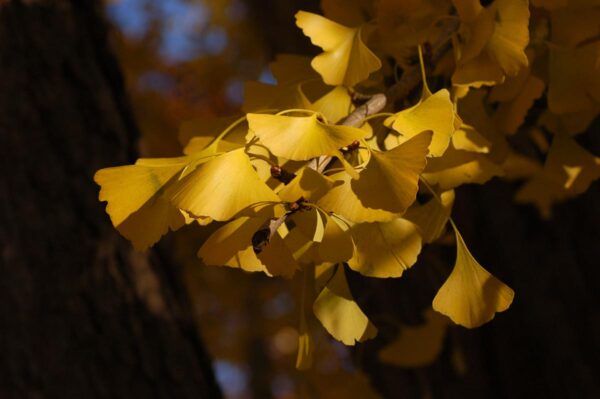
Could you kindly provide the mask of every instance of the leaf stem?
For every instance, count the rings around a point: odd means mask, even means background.
[[[427,83],[426,72],[422,49],[422,47],[419,43],[418,47],[418,51],[420,67],[421,74],[423,85],[423,98],[426,98],[432,95]]]

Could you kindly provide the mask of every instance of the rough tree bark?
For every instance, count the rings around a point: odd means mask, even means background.
[[[108,45],[100,2],[84,0],[4,1],[0,2],[0,263],[0,398],[212,398],[221,396],[212,373],[210,362],[198,338],[178,272],[160,253],[138,254],[115,231],[97,198],[98,190],[91,177],[98,168],[132,162],[135,156],[136,127],[126,102],[120,72]]]

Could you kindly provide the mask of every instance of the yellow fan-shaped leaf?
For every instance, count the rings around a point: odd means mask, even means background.
[[[320,207],[327,211],[333,212],[346,218],[347,219],[357,223],[383,221],[389,221],[399,216],[395,213],[383,210],[365,207],[357,195],[353,190],[351,183],[351,178],[346,172],[340,172],[331,175],[331,178],[342,183],[333,187],[321,198],[317,202]]]
[[[491,142],[471,126],[463,124],[456,130],[452,136],[452,143],[455,149],[481,153],[489,153],[491,146]]]
[[[356,250],[353,257],[348,261],[348,265],[354,270],[366,276],[382,278],[393,277],[399,277],[416,262],[417,257],[421,250],[421,237],[415,224],[403,218],[399,218],[385,223],[367,223],[357,224],[352,227],[351,232],[356,246]]]
[[[354,108],[351,97],[347,89],[341,86],[338,86],[333,89],[310,105],[310,109],[314,110],[324,115],[327,120],[331,123],[337,123],[351,113]]]
[[[186,224],[186,218],[184,214],[170,203],[168,199],[163,196],[155,196],[145,204],[137,211],[132,214],[116,227],[119,232],[126,238],[131,241],[134,247],[138,251],[142,251],[148,248],[160,240],[160,238],[170,230],[175,231]]]
[[[425,243],[430,243],[436,240],[441,234],[450,216],[455,197],[454,190],[443,191],[440,195],[441,203],[435,198],[430,199],[427,203],[422,205],[416,204],[410,207],[404,215],[404,218],[416,224]]]
[[[332,278],[321,292],[314,303],[313,308],[315,315],[326,329],[333,337],[347,345],[354,345],[358,342],[362,342],[368,339],[375,337],[377,333],[377,329],[369,320],[352,297],[345,275],[344,269],[340,265]]]
[[[198,252],[198,256],[207,265],[235,267],[250,272],[262,271],[272,276],[280,276],[291,277],[298,268],[290,252],[284,244],[278,233],[274,234],[258,255],[254,252],[252,239],[256,232],[265,227],[265,217],[252,217],[242,216],[226,224],[213,233],[205,242]]]
[[[324,214],[326,222],[325,228],[321,242],[318,248],[318,253],[319,257],[322,262],[328,262],[337,263],[347,261],[353,256],[354,248],[352,238],[346,226],[342,227],[342,225],[337,222],[334,217]]]
[[[487,7],[481,7],[476,0],[454,1],[464,25],[461,30],[461,35],[463,42],[460,50],[461,54],[457,67],[452,79],[454,84],[478,87],[499,83],[503,80],[504,74],[511,76],[516,75],[520,69],[528,65],[528,60],[524,51],[529,41],[529,31],[528,27],[529,15],[528,0],[497,0]]]
[[[316,115],[300,117],[260,114],[247,114],[250,128],[260,140],[273,154],[287,159],[303,161],[323,155],[331,155],[340,148],[350,144],[354,141],[365,137],[367,133],[363,130],[349,126],[329,125],[319,122]]]
[[[483,184],[493,177],[503,175],[503,171],[501,167],[490,160],[486,154],[457,150],[451,145],[442,157],[430,159],[423,173],[423,177],[430,183],[434,185],[438,185],[441,190],[448,190],[459,186],[463,184],[472,183]]]
[[[529,7],[528,0],[495,0],[493,6],[496,7],[495,24],[494,32],[487,44],[488,51],[499,64],[505,73],[510,76],[516,75],[521,68],[528,65],[528,60],[524,50],[529,41]]]
[[[522,125],[529,110],[537,98],[541,97],[545,89],[545,85],[542,80],[528,73],[523,82],[520,82],[519,92],[513,97],[500,103],[494,115],[494,121],[500,132],[507,134],[512,134],[516,133],[518,128]],[[490,97],[490,101],[495,101],[494,90],[500,86],[496,86],[492,91]],[[508,79],[503,85],[510,84],[512,79]]]
[[[95,182],[101,186],[99,200],[108,202],[106,209],[111,218],[112,223],[116,227],[122,223],[126,218],[156,196],[164,191],[165,186],[191,161],[187,156],[178,158],[144,159],[139,160],[140,164],[107,168],[99,170],[94,177]]]
[[[368,78],[371,73],[381,68],[381,62],[363,42],[361,36],[362,28],[348,28],[319,15],[302,11],[296,13],[296,23],[311,40],[313,44],[322,48],[324,52],[314,58],[311,64],[316,71],[321,75],[325,83],[332,85],[343,85],[351,87]]]
[[[454,122],[455,118],[454,109],[448,90],[443,89],[429,96],[424,96],[415,106],[399,112],[386,120],[385,124],[401,134],[400,141],[401,143],[425,131],[431,130],[433,134],[429,150],[430,155],[436,157],[441,156],[449,145],[451,136],[454,131]]]
[[[304,167],[292,181],[281,189],[278,194],[282,201],[294,202],[302,198],[308,201],[315,202],[324,195],[336,184],[336,181],[315,171],[316,170],[306,167]]]
[[[279,198],[257,175],[248,157],[241,148],[219,156],[207,162],[195,170],[179,182],[172,197],[173,204],[195,216],[208,216],[215,220],[220,221],[228,220],[245,208],[257,203],[274,202],[279,202]]]
[[[439,290],[433,301],[433,309],[449,317],[454,323],[462,325],[468,328],[475,328],[493,319],[496,312],[505,311],[511,305],[514,295],[514,291],[492,275],[486,270],[473,258],[456,227],[454,226],[456,236],[457,254],[455,265],[449,277]]]
[[[557,134],[554,138],[544,166],[544,172],[555,179],[561,186],[572,194],[580,194],[586,191],[592,182],[600,177],[600,157],[596,157],[577,144],[573,139],[564,134]]]
[[[352,189],[357,195],[363,206],[371,208],[380,209],[396,213],[402,213],[414,202],[418,188],[418,179],[426,164],[426,157],[432,135],[430,131],[418,135],[391,150],[384,152],[373,152],[367,166],[360,174],[360,178],[351,182]]]
[[[260,229],[264,222],[261,218],[239,217],[223,226],[213,233],[204,243],[198,252],[198,257],[202,260],[204,264],[212,266],[227,266],[242,269],[249,272],[261,271],[266,272],[265,267],[255,255],[252,244],[252,236]]]
[[[391,343],[379,352],[379,359],[383,362],[400,367],[409,368],[414,368],[427,366],[433,363],[441,353],[449,322],[447,318],[429,308],[424,315],[426,320],[423,325],[415,326],[403,326],[398,337]]]

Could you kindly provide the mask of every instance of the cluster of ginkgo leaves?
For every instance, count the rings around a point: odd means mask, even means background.
[[[135,164],[102,169],[94,176],[114,226],[140,250],[148,248],[167,232],[189,224],[222,223],[197,252],[206,265],[223,265],[288,278],[303,272],[298,368],[309,366],[313,347],[309,309],[331,335],[348,346],[376,336],[377,330],[353,298],[346,277],[346,267],[367,277],[397,278],[415,264],[423,245],[435,242],[450,224],[456,238],[456,262],[450,275],[434,297],[425,327],[407,333],[438,336],[448,323],[445,317],[470,329],[482,325],[510,306],[515,292],[483,268],[470,253],[451,216],[455,188],[464,184],[483,184],[494,176],[527,180],[515,196],[518,202],[535,204],[548,217],[553,203],[583,193],[600,174],[600,160],[578,145],[573,136],[586,130],[600,109],[600,8],[598,0],[518,0],[467,0],[347,1],[323,0],[324,16],[301,11],[296,14],[296,24],[322,52],[313,58],[281,54],[270,66],[277,85],[247,82],[242,116],[185,122],[180,132],[184,155],[176,158],[140,158]],[[510,143],[509,137],[517,134],[527,138],[526,152]],[[416,201],[418,191],[430,194],[425,202]]]

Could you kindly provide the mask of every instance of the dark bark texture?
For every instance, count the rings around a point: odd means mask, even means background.
[[[84,0],[0,1],[0,313],[0,398],[212,398],[221,396],[213,376],[209,360],[198,338],[177,268],[158,252],[143,254],[133,252],[130,245],[117,235],[97,198],[98,190],[92,179],[97,169],[131,162],[134,158],[137,130],[126,101],[120,71],[107,43],[107,33],[100,2]]]

